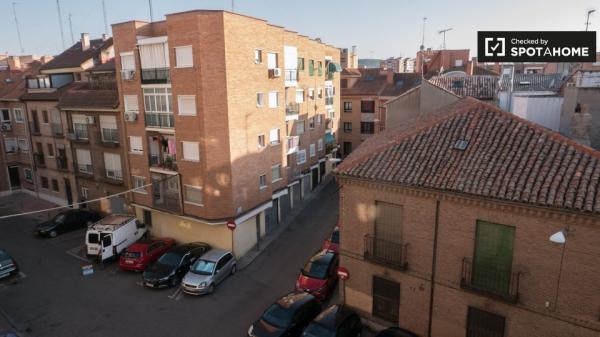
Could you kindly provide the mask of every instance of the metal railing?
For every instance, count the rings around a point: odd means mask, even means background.
[[[89,132],[87,124],[83,124],[75,123],[73,126],[73,131],[69,133],[69,139],[73,140],[74,141],[82,141],[87,142],[89,139]]]
[[[123,177],[122,170],[106,169],[105,170],[105,176],[109,179],[118,181],[122,181],[123,179]]]
[[[499,268],[493,265],[474,264],[465,257],[462,263],[461,287],[473,290],[514,303],[518,302],[519,290],[520,272],[513,272],[509,270]]]
[[[294,82],[298,80],[298,70],[296,69],[288,69],[284,70],[284,80],[287,81]]]
[[[64,132],[63,127],[61,123],[51,123],[51,127],[52,135],[56,137],[60,137],[64,136]]]
[[[93,168],[91,164],[76,164],[77,170],[79,172],[85,174],[93,174]]]
[[[157,113],[151,112],[153,113],[145,112],[145,123],[146,127],[165,128],[174,128],[174,117],[173,113]]]
[[[364,238],[364,258],[369,261],[388,266],[395,269],[404,270],[407,266],[407,254],[408,244],[399,242],[390,241],[378,238],[372,235],[367,234]]]
[[[289,103],[287,104],[286,105],[286,115],[298,115],[299,113],[300,107],[299,103]]]
[[[57,165],[57,169],[61,171],[68,171],[68,163],[66,157],[57,157],[56,160]]]
[[[334,103],[334,97],[325,97],[325,105],[333,105]]]
[[[170,170],[175,171],[177,170],[177,166],[176,157],[173,155],[163,155],[163,156],[156,154],[150,154],[149,159],[149,165],[152,167],[158,167]]]
[[[102,128],[99,136],[100,136],[101,143],[118,144],[119,142],[119,136],[118,131],[117,129],[107,128]]]
[[[141,84],[161,84],[170,83],[170,75],[169,68],[151,68],[147,69],[141,69]]]

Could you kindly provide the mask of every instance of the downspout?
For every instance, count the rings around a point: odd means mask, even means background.
[[[28,136],[30,152],[29,150],[29,156],[32,174],[33,185],[36,195],[38,199],[40,198],[39,193],[38,181],[37,180],[38,176],[38,172],[34,157],[34,144],[29,123],[29,108],[27,102],[28,101],[24,101],[24,106],[25,128]]]
[[[438,239],[439,217],[440,202],[438,198],[436,201],[435,213],[434,232],[433,246],[432,267],[431,275],[430,292],[430,297],[428,321],[428,332],[427,336],[430,337],[432,336],[432,324],[433,314],[434,296],[435,276],[436,270],[437,248]]]

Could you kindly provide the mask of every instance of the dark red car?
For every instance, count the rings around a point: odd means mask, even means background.
[[[175,241],[170,238],[163,238],[159,239],[147,239],[141,240],[128,247],[126,251],[120,256],[119,264],[120,268],[124,270],[141,271],[145,270],[147,266],[154,262],[164,254],[168,250],[175,245]]]
[[[339,227],[336,226],[334,230],[330,236],[325,240],[321,249],[333,251],[334,252],[339,253]]]
[[[296,283],[296,290],[309,292],[319,299],[322,300],[329,298],[335,288],[338,281],[337,269],[339,264],[338,254],[335,252],[326,250],[322,250],[312,257],[301,270],[301,272]]]

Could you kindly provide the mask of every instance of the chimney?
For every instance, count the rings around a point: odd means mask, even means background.
[[[108,38],[108,34],[104,33],[102,35],[102,41],[106,41]]]
[[[85,51],[89,49],[90,47],[89,33],[81,33],[81,41],[80,39],[82,51]]]
[[[392,69],[388,69],[387,74],[386,80],[388,84],[393,85],[394,83],[394,71]]]
[[[592,117],[588,110],[588,105],[586,104],[582,105],[577,103],[576,107],[571,119],[571,125],[570,138],[579,143],[586,146],[591,146],[590,137],[589,137],[591,126],[591,121]]]

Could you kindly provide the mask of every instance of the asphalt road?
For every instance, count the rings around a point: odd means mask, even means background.
[[[32,236],[31,230],[39,220],[32,216],[0,221],[0,246],[10,252],[18,261],[24,276],[14,284],[0,283],[0,314],[26,336],[52,337],[87,336],[191,336],[214,337],[245,336],[249,325],[278,297],[292,290],[299,270],[307,259],[320,247],[324,238],[331,232],[338,218],[338,200],[337,187],[333,181],[321,191],[287,229],[250,265],[222,283],[212,295],[200,297],[189,296],[175,289],[161,290],[148,289],[139,285],[141,274],[120,271],[116,263],[96,267],[93,276],[81,277],[81,266],[88,264],[77,257],[84,242],[84,231],[72,232],[53,239],[43,239]],[[12,213],[16,210],[0,209],[0,214]]]

